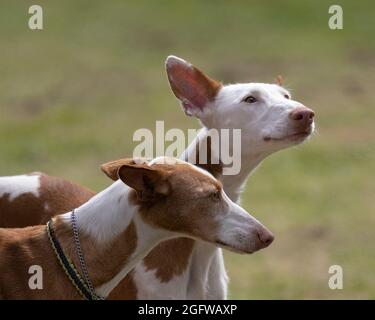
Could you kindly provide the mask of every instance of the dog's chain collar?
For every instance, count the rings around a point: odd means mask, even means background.
[[[80,266],[83,276],[84,279],[90,291],[91,295],[95,295],[95,291],[93,286],[90,280],[87,267],[84,256],[81,246],[79,236],[75,214],[75,209],[73,209],[71,213],[71,223],[73,234],[75,244],[76,252],[77,255],[79,260]]]
[[[72,262],[70,260],[64,253],[61,247],[59,242],[56,237],[52,225],[52,219],[47,222],[46,226],[47,234],[51,244],[51,246],[59,262],[65,273],[73,285],[81,296],[86,300],[103,300],[105,299],[99,296],[92,291],[91,291],[87,284],[82,278]]]

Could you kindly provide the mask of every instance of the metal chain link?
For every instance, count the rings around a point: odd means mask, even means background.
[[[77,225],[75,214],[75,210],[74,209],[71,213],[71,222],[73,233],[74,240],[76,249],[76,253],[78,257],[80,265],[81,270],[83,275],[83,277],[90,291],[93,296],[96,296],[96,294],[93,286],[89,278],[89,276],[88,272],[83,253],[82,251],[80,242],[79,237]]]

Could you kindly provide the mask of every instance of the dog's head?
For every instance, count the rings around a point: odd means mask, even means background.
[[[291,94],[279,84],[251,83],[224,85],[210,78],[192,64],[174,56],[169,56],[166,61],[166,66],[169,82],[174,93],[181,103],[186,115],[197,117],[206,128],[218,128],[241,129],[242,143],[242,152],[261,153],[269,154],[278,150],[303,142],[314,130],[314,112],[299,102],[292,99]]]
[[[139,162],[132,159],[122,159],[102,165],[102,170],[110,177],[115,180],[120,179],[126,184],[133,189],[130,199],[137,207],[140,215],[144,222],[158,230],[180,236],[189,237],[218,245],[240,253],[251,253],[266,247],[273,241],[273,235],[259,222],[239,206],[231,201],[224,191],[220,182],[207,172],[191,164],[173,158],[161,157],[148,162]]]

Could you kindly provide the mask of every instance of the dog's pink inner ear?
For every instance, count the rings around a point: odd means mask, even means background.
[[[167,64],[167,69],[168,77],[172,90],[177,98],[180,99],[183,105],[187,109],[194,108],[198,108],[202,110],[207,103],[215,98],[222,84],[210,78],[197,68],[183,61],[180,61]]]

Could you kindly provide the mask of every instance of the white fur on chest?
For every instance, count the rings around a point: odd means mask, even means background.
[[[140,262],[134,269],[133,277],[137,287],[137,299],[178,299],[183,300],[187,298],[187,289],[189,278],[189,272],[187,268],[181,275],[173,277],[170,281],[166,282],[161,282],[156,275],[156,270],[147,270],[143,262]]]

